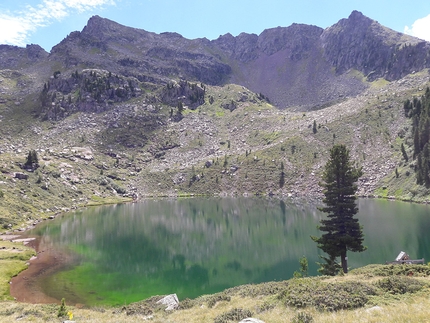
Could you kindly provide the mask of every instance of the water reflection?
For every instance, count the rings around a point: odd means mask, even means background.
[[[93,208],[65,216],[36,229],[35,233],[42,236],[42,245],[58,248],[64,248],[80,255],[78,264],[72,269],[44,279],[45,291],[60,299],[70,290],[69,299],[74,298],[76,302],[91,304],[103,303],[120,304],[159,294],[177,293],[180,298],[197,296],[218,291],[235,285],[290,278],[299,267],[298,259],[304,255],[308,258],[311,274],[317,274],[318,250],[309,235],[320,235],[316,227],[323,215],[314,204],[296,201],[256,198],[195,198],[174,200],[147,200],[140,203]],[[405,250],[413,257],[426,257],[430,241],[426,234],[429,227],[428,206],[370,200],[359,200],[360,222],[364,226],[366,252],[359,254],[349,254],[349,266],[356,267],[370,263],[383,263],[394,258],[400,250]]]

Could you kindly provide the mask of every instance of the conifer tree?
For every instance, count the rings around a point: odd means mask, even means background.
[[[412,157],[417,160],[415,170],[416,174],[417,184],[424,185],[428,188],[430,187],[430,155],[428,146],[430,142],[430,88],[427,88],[425,94],[420,99],[414,98],[412,102],[408,100],[404,103],[405,114],[412,119],[413,148],[413,153]]]
[[[323,182],[319,184],[324,188],[324,193],[325,197],[323,200],[325,206],[319,209],[327,214],[327,219],[321,220],[319,230],[325,233],[320,237],[312,237],[320,249],[330,256],[321,258],[326,259],[330,259],[331,262],[337,257],[341,257],[341,265],[344,273],[347,273],[347,251],[357,252],[361,252],[366,249],[363,245],[364,236],[360,225],[358,221],[354,216],[358,211],[355,194],[357,190],[356,182],[362,174],[361,168],[355,168],[351,163],[348,149],[343,145],[335,145],[330,151],[330,157],[326,165],[322,176]],[[331,263],[328,267],[334,267]]]
[[[407,163],[408,161],[408,156],[405,149],[403,142],[401,145],[401,150],[403,157],[404,158]]]
[[[29,152],[26,160],[25,167],[37,169],[39,165],[38,164],[38,159],[37,152],[34,150],[30,150]]]

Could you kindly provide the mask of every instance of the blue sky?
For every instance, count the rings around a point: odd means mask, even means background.
[[[209,39],[215,39],[228,32],[235,36],[242,32],[259,34],[265,29],[280,26],[286,27],[294,23],[310,24],[325,28],[334,24],[342,18],[347,18],[354,9],[360,11],[365,15],[394,30],[407,33],[430,41],[430,0],[295,0],[153,0],[0,0],[0,44],[23,46],[27,44],[39,44],[48,51],[74,30],[81,31],[91,16],[96,15],[113,20],[124,25],[158,33],[167,31],[176,32],[190,39],[205,37]]]

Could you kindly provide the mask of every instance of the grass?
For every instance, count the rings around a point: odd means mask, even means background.
[[[87,206],[94,206],[103,205],[116,204],[128,202],[130,202],[133,200],[130,198],[110,197],[101,197],[96,195],[92,195],[94,196],[91,196],[91,200],[88,201]]]
[[[10,295],[10,287],[9,283],[11,278],[19,274],[19,273],[27,268],[27,264],[26,263],[31,256],[35,255],[35,250],[26,246],[8,241],[0,241],[0,299],[1,301],[13,299]]]

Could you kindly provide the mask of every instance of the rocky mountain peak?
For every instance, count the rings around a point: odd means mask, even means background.
[[[88,20],[87,25],[83,28],[82,33],[87,34],[95,35],[102,34],[108,32],[109,32],[112,28],[114,32],[114,27],[117,23],[105,18],[103,18],[97,15],[96,15],[94,16],[93,16]]]
[[[34,60],[43,59],[47,57],[48,53],[40,46],[36,44],[31,44],[26,46],[26,52],[29,59]]]
[[[371,80],[381,77],[391,80],[398,79],[416,70],[420,70],[430,66],[430,43],[421,41],[416,38],[405,35],[385,27],[357,11],[353,11],[347,19],[342,19],[334,25],[324,30],[321,36],[322,43],[326,59],[335,67],[338,74],[342,74],[350,69],[355,69],[361,72]]]
[[[30,66],[44,60],[49,55],[43,48],[38,45],[30,44],[32,45],[28,45],[24,48],[16,46],[6,45],[0,45],[0,69],[12,69],[17,68],[20,66]]]
[[[359,11],[355,10],[353,10],[347,20],[350,22],[355,23],[371,23],[373,20],[364,15]]]
[[[264,30],[260,35],[258,41],[258,46],[265,54],[271,55],[284,49],[290,48],[298,54],[302,51],[307,51],[318,38],[323,31],[322,28],[314,26],[301,24],[293,24],[288,27],[278,27]]]

